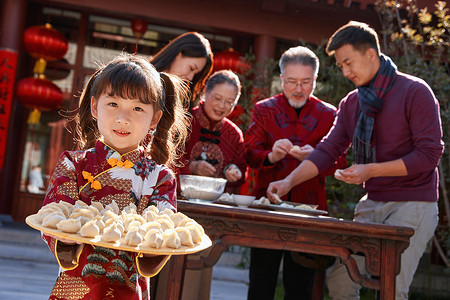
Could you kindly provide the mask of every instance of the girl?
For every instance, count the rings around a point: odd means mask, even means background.
[[[177,76],[186,81],[190,82],[191,98],[191,103],[196,100],[203,88],[206,80],[211,73],[213,66],[213,54],[208,40],[202,34],[195,32],[186,32],[173,40],[158,52],[150,61],[159,72],[163,71]]]
[[[78,146],[82,151],[67,151],[62,154],[52,176],[44,203],[66,201],[74,204],[77,199],[89,204],[93,201],[99,201],[105,206],[115,200],[121,210],[132,201],[140,213],[151,204],[161,210],[168,208],[176,211],[176,180],[170,169],[163,164],[171,166],[179,154],[176,150],[183,144],[187,133],[186,118],[182,105],[183,93],[185,86],[182,82],[166,74],[157,72],[146,59],[125,54],[116,58],[93,74],[81,96],[78,115],[76,117],[79,139]],[[144,257],[133,252],[122,251],[84,244],[79,245],[67,240],[58,240],[51,236],[43,235],[44,239],[55,256],[62,269],[49,299],[150,299],[149,288],[149,276],[157,274],[170,256],[152,256]],[[148,133],[153,136],[151,144],[145,149],[140,145]]]

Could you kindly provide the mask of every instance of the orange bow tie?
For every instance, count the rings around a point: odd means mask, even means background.
[[[98,180],[94,180],[94,178],[90,173],[86,171],[82,171],[82,174],[83,178],[89,180],[87,181],[91,183],[91,188],[95,189],[96,190],[100,190],[102,187],[99,181]]]
[[[134,165],[131,161],[127,160],[124,162],[116,158],[109,158],[111,159],[107,159],[108,164],[112,166],[110,167],[115,167],[115,166],[119,167],[123,167],[127,169],[128,169],[134,166]]]

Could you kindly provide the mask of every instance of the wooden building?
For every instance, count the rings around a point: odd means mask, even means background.
[[[66,121],[56,110],[43,112],[39,124],[27,124],[27,118],[30,110],[17,102],[14,86],[20,79],[32,76],[35,59],[24,50],[23,42],[24,30],[32,26],[49,23],[68,39],[69,47],[64,59],[47,63],[46,76],[62,90],[64,100],[61,108],[67,111],[75,108],[85,80],[93,71],[99,63],[105,62],[122,51],[134,52],[136,40],[130,25],[132,20],[143,20],[148,22],[148,28],[138,47],[138,54],[150,57],[177,35],[187,31],[198,31],[210,40],[214,52],[230,48],[242,53],[253,52],[257,62],[262,62],[267,58],[278,60],[283,51],[301,41],[316,44],[326,41],[337,28],[351,20],[367,22],[376,29],[380,27],[378,17],[374,7],[375,0],[167,0],[131,0],[127,1],[109,0],[0,0],[1,9],[0,26],[0,52],[5,51],[18,59],[11,70],[12,90],[2,91],[1,95],[10,97],[10,105],[0,107],[1,123],[4,133],[0,138],[0,156],[2,160],[0,167],[0,214],[10,214],[16,220],[23,220],[28,215],[36,212],[42,204],[47,181],[61,152],[65,149],[73,149],[73,135],[65,129]],[[30,170],[43,177],[44,186],[37,188],[30,186]],[[434,0],[418,0],[418,5],[432,7]],[[7,61],[0,56],[0,65]]]

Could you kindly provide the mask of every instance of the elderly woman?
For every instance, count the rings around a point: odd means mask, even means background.
[[[228,181],[226,191],[230,193],[239,193],[240,187],[244,182],[245,172],[247,167],[244,155],[243,134],[239,127],[227,118],[231,113],[238,101],[240,95],[241,85],[238,76],[229,70],[214,72],[208,80],[205,88],[204,97],[197,106],[192,109],[193,120],[192,123],[192,131],[186,146],[185,154],[183,158],[184,167],[180,170],[180,174],[189,174],[213,177],[219,177],[224,178]]]

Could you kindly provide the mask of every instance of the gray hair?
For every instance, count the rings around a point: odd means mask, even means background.
[[[307,48],[302,46],[296,46],[298,47],[293,47],[284,52],[281,57],[279,61],[279,65],[280,69],[282,75],[284,75],[286,65],[291,64],[299,64],[307,66],[313,66],[315,78],[318,76],[319,68],[319,60],[317,56],[314,52]]]

